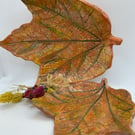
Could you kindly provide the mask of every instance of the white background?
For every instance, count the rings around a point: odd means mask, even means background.
[[[98,81],[104,77],[108,79],[108,82],[111,87],[118,88],[122,88],[126,89],[131,93],[133,101],[135,101],[135,7],[135,0],[90,0],[88,1],[97,5],[101,8],[108,14],[112,24],[112,34],[119,37],[123,38],[123,42],[121,46],[114,46],[114,56],[112,66],[107,72],[100,77],[95,80]],[[53,135],[53,120],[47,117],[41,112],[30,104],[29,101],[25,101],[15,105],[6,105],[0,104],[0,134],[3,135],[36,135],[40,135],[44,134],[49,135]],[[1,93],[8,90],[16,84],[23,84],[29,86],[33,86],[36,81],[39,68],[38,66],[31,62],[22,60],[22,59],[14,57],[12,54],[1,48],[0,49],[0,87]],[[11,31],[17,28],[24,23],[31,21],[32,17],[31,13],[27,9],[21,1],[22,0],[0,0],[0,40],[2,40],[11,33]],[[134,122],[133,129],[135,129],[135,120]]]

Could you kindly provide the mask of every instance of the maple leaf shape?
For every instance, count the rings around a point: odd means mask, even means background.
[[[34,105],[44,112],[54,117],[55,121],[55,135],[135,135],[135,133],[130,129],[129,124],[131,124],[131,121],[135,111],[135,105],[131,100],[130,94],[125,90],[122,89],[116,90],[106,85],[106,80],[103,80],[100,84],[93,82],[88,82],[88,81],[77,83],[72,84],[68,87],[62,88],[57,89],[54,93],[51,94],[47,93],[42,97],[37,99],[33,99],[32,102]]]
[[[39,76],[38,79],[38,83],[46,81],[46,76],[48,73],[57,74],[61,73],[66,75],[64,76],[73,80],[83,80],[92,79],[97,76],[103,73],[111,66],[112,58],[112,44],[120,44],[122,40],[111,35],[111,25],[109,20],[107,16],[103,11],[96,7],[84,1],[78,0],[22,0],[27,6],[33,14],[33,19],[31,23],[23,25],[18,29],[12,32],[13,33],[4,40],[0,42],[0,46],[8,50],[13,53],[13,54],[26,60],[30,60],[34,62],[40,66]]]

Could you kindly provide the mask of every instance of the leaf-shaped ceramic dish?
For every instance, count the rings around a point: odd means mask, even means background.
[[[104,80],[99,84],[98,84],[94,82],[84,82],[76,83],[64,88],[60,88],[53,93],[51,94],[46,93],[43,97],[37,99],[33,99],[33,104],[35,105],[44,112],[47,113],[52,116],[55,120],[55,135],[135,135],[135,133],[130,129],[129,125],[131,124],[132,118],[134,114],[135,108],[135,104],[131,101],[131,97],[127,91],[122,89],[116,90],[106,85],[106,80]]]
[[[85,1],[77,0],[22,0],[33,14],[33,19],[31,23],[22,26],[16,30],[2,42],[0,42],[0,46],[8,50],[17,56],[34,62],[40,66],[40,70],[39,74],[38,83],[46,81],[46,76],[48,73],[57,74],[61,73],[63,74],[72,81],[93,79],[103,73],[111,66],[112,60],[112,44],[120,44],[122,40],[111,35],[111,25],[109,20],[106,14],[100,9],[95,6],[90,4]]]

